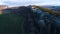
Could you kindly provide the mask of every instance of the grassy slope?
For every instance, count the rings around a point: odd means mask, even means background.
[[[22,31],[21,27],[22,22],[23,24],[23,19],[20,15],[20,17],[16,15],[12,14],[4,14],[0,15],[0,34],[22,34],[21,29]]]
[[[46,12],[50,13],[51,14],[60,15],[60,12],[49,9],[43,7],[37,6],[33,5],[35,6],[31,6],[37,8],[38,8],[43,11]]]

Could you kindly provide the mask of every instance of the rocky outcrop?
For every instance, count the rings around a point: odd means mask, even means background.
[[[2,10],[5,9],[9,8],[8,7],[7,5],[0,5],[0,14],[2,14]]]

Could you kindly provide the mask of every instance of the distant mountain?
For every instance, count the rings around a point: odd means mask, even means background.
[[[56,11],[60,11],[60,6],[43,6],[43,7],[51,9]]]

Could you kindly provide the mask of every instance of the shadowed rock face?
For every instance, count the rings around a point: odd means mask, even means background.
[[[48,30],[47,34],[50,31],[50,34],[54,34],[56,29],[56,34],[60,32],[57,32],[57,31],[60,31],[59,28],[60,28],[60,19],[59,16],[57,18],[56,15],[53,15],[46,12],[42,12],[42,11],[41,12],[40,11],[38,12],[38,10],[36,8],[34,13],[37,13],[37,15],[39,15],[39,18],[38,18],[39,20],[38,20],[35,18],[37,22],[38,21],[39,24],[40,24],[40,26],[42,25],[43,26],[42,24],[44,24],[44,26],[46,26],[47,29],[46,31]],[[36,16],[35,17],[36,17]],[[42,19],[42,20],[41,20]]]
[[[33,12],[32,11],[30,8],[24,7],[19,7],[18,9],[11,11],[15,13],[12,14],[23,15],[21,16],[26,15],[27,15]]]
[[[13,14],[15,14],[19,16],[23,16],[24,18],[24,22],[22,28],[23,26],[24,34],[40,34],[40,27],[42,27],[42,25],[39,25],[43,23],[38,23],[39,15],[40,14],[34,13],[33,12],[30,8],[26,7],[19,7],[16,11],[15,9]],[[43,26],[43,28],[44,28],[44,27]]]

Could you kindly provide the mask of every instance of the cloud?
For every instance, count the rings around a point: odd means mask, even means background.
[[[60,0],[0,0],[0,4],[11,6],[22,5],[60,5],[60,1],[59,3]]]

